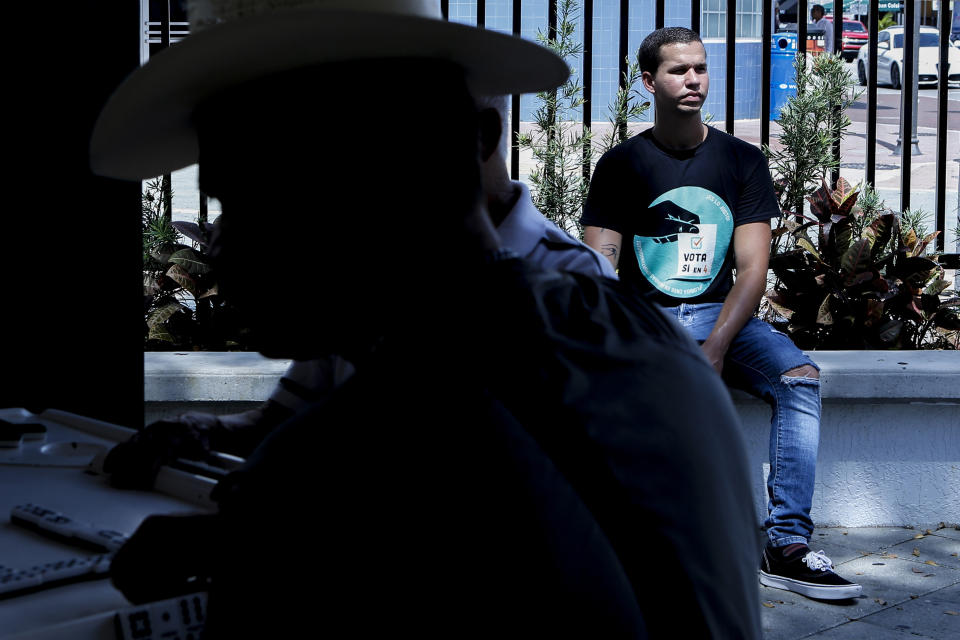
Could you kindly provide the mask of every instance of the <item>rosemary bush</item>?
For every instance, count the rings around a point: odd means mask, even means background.
[[[807,64],[804,56],[798,55],[794,61],[797,91],[782,108],[778,122],[780,126],[779,148],[764,146],[763,151],[767,155],[773,175],[781,210],[785,216],[803,216],[805,198],[817,190],[830,171],[839,165],[833,154],[833,146],[841,140],[851,123],[845,111],[861,94],[848,74],[841,56],[833,54],[823,54],[815,57],[811,65]],[[778,235],[773,248],[774,254],[781,248]]]
[[[598,149],[593,149],[593,133],[578,120],[581,110],[590,108],[583,96],[583,88],[574,70],[565,84],[555,90],[536,94],[537,106],[531,133],[518,135],[519,148],[531,151],[534,167],[529,176],[534,204],[546,217],[577,238],[583,238],[579,220],[588,191],[592,169],[601,154],[630,137],[627,123],[641,116],[649,106],[649,102],[640,102],[638,92],[632,88],[640,79],[639,63],[631,62],[624,77],[624,85],[618,91],[612,104],[608,106],[610,133],[601,137]],[[574,39],[576,22],[580,9],[580,0],[559,0],[557,10],[557,26],[555,35],[538,33],[538,41],[562,57],[573,69],[582,51],[582,45]]]
[[[581,209],[589,187],[589,178],[584,176],[583,165],[591,160],[591,132],[576,121],[576,112],[586,105],[576,71],[572,71],[567,81],[556,90],[536,93],[538,104],[534,114],[534,128],[530,134],[519,134],[518,139],[519,148],[531,150],[535,166],[529,176],[534,205],[550,220],[577,237],[581,235],[579,220]],[[582,45],[574,40],[575,23],[579,10],[579,3],[575,0],[559,0],[557,8],[557,25],[555,34],[538,33],[538,41],[568,62],[572,66],[582,53]]]

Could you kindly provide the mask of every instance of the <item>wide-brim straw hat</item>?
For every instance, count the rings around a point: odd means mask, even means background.
[[[562,58],[543,46],[521,38],[442,20],[438,2],[431,0],[191,0],[188,10],[192,33],[156,55],[129,76],[107,101],[93,130],[90,148],[91,169],[98,175],[134,180],[157,176],[198,162],[198,145],[192,115],[199,103],[227,88],[281,71],[338,61],[408,57],[449,60],[462,66],[473,95],[508,95],[548,90],[563,84],[571,71]]]

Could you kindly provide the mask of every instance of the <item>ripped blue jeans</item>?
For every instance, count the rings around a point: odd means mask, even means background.
[[[769,446],[770,471],[767,482],[768,516],[764,524],[771,544],[776,547],[808,542],[814,528],[810,516],[818,448],[821,404],[819,378],[783,375],[806,364],[819,370],[815,363],[794,345],[790,338],[757,318],[751,318],[731,344],[724,363],[723,376],[726,383],[765,400],[773,408]],[[720,313],[722,303],[684,304],[664,309],[701,343],[708,337]]]

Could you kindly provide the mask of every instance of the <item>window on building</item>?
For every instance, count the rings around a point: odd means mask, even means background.
[[[726,38],[727,0],[702,0],[701,7],[701,38]],[[762,31],[762,0],[737,0],[736,38],[760,38]]]

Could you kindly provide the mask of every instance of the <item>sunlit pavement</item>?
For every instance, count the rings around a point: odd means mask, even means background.
[[[811,543],[813,550],[823,550],[831,559],[840,575],[863,586],[863,593],[858,598],[836,601],[813,600],[788,591],[759,586],[762,626],[765,640],[797,640],[808,638],[837,640],[854,639],[886,640],[911,638],[945,640],[960,636],[960,532],[952,526],[934,527],[928,529],[893,527],[861,528],[821,528],[815,530]]]

